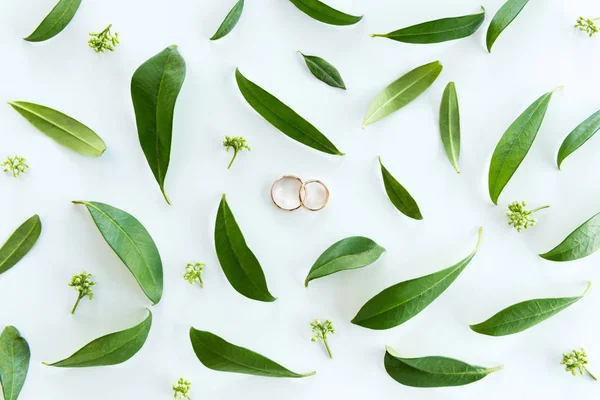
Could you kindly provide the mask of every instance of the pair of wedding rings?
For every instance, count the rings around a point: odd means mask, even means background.
[[[329,189],[322,181],[314,179],[303,181],[300,177],[293,175],[283,175],[276,180],[271,187],[270,193],[271,199],[274,205],[281,210],[290,212],[295,211],[301,208],[304,208],[310,211],[319,211],[326,207],[328,203],[330,195]],[[296,181],[299,187],[297,197],[298,204],[293,204],[287,207],[276,200],[275,192],[280,184],[285,181]],[[313,205],[308,203],[308,192],[307,187],[311,185],[320,185],[324,192],[323,198],[320,204]]]

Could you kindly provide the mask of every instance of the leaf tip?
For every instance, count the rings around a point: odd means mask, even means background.
[[[316,373],[316,371],[314,371],[304,374],[299,375],[302,377],[307,377],[314,376]]]
[[[554,89],[551,93],[553,94],[559,91],[564,89],[564,85],[562,85]]]

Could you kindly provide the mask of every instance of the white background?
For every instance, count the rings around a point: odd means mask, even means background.
[[[592,39],[572,27],[579,15],[600,16],[600,5],[594,0],[532,1],[497,42],[491,55],[485,49],[485,30],[503,0],[486,0],[487,21],[473,37],[437,45],[412,45],[368,37],[428,20],[479,12],[480,1],[328,0],[329,5],[366,18],[354,27],[333,27],[316,22],[284,0],[248,0],[240,23],[228,37],[216,42],[208,41],[235,1],[195,0],[86,0],[67,29],[51,40],[37,45],[23,41],[54,5],[55,0],[3,0],[0,6],[0,99],[30,101],[53,107],[87,124],[105,140],[109,150],[100,158],[85,158],[52,142],[6,105],[0,107],[0,156],[23,154],[32,168],[18,180],[0,175],[0,242],[35,212],[41,216],[44,230],[34,250],[14,268],[0,277],[0,325],[16,325],[32,348],[32,361],[21,399],[169,399],[172,385],[181,375],[193,381],[193,399],[281,399],[386,397],[419,399],[596,398],[600,387],[587,377],[572,377],[559,365],[562,353],[582,345],[589,351],[590,369],[600,375],[600,287],[595,287],[582,301],[533,329],[510,337],[494,338],[474,334],[467,325],[483,321],[502,308],[529,298],[575,296],[599,275],[600,254],[563,265],[542,260],[536,254],[550,250],[572,230],[600,210],[598,138],[593,139],[566,161],[560,173],[554,163],[563,136],[600,107],[599,37]],[[84,207],[70,204],[75,199],[101,201],[132,213],[146,226],[159,247],[165,271],[164,299],[152,309],[155,320],[147,343],[134,358],[120,366],[82,369],[53,369],[40,363],[65,358],[94,338],[140,323],[150,305],[128,271],[104,241]],[[166,188],[174,206],[166,205],[139,146],[129,90],[130,78],[140,64],[170,44],[178,44],[188,66],[187,77],[176,108],[172,157]],[[402,326],[386,331],[371,331],[349,323],[365,301],[388,286],[450,266],[471,252],[479,225],[485,228],[480,253],[451,287],[426,310]],[[231,289],[217,261],[212,236],[218,203],[224,192],[249,244],[261,262],[276,303],[252,302]],[[487,195],[488,162],[495,145],[511,122],[535,99],[562,84],[566,89],[554,95],[539,137],[495,208]],[[382,363],[385,344],[407,357],[442,355],[489,367],[505,364],[506,369],[474,384],[460,388],[420,389],[405,387],[388,378]],[[299,380],[281,380],[216,372],[200,365],[187,338],[190,326],[213,332],[234,343],[255,350],[298,372],[319,371],[315,377]],[[347,156],[326,156],[287,138],[248,107],[235,85],[234,71],[237,66],[249,78],[278,97],[323,131]],[[445,65],[442,75],[424,95],[404,109],[362,131],[360,126],[369,104],[381,89],[414,67],[436,60]],[[389,250],[375,265],[315,281],[306,290],[302,282],[316,258],[334,242],[350,235],[368,236]],[[276,211],[267,193],[275,177],[287,173],[326,180],[333,191],[330,206],[320,213]],[[456,81],[462,116],[461,175],[456,174],[444,154],[437,127],[441,92],[450,80]],[[377,162],[378,154],[417,200],[426,219],[415,222],[396,211],[385,195]],[[506,224],[505,206],[516,199],[553,207],[538,214],[539,226],[520,235]],[[311,76],[296,50],[324,57],[341,71],[349,90],[332,89]],[[98,55],[87,47],[88,31],[100,31],[110,22],[123,38],[115,53]],[[67,285],[72,275],[84,269],[94,274],[96,299],[83,301],[74,317],[69,314],[77,293]],[[310,319],[333,319],[339,333],[329,339],[336,359],[329,360],[321,344],[311,344]],[[240,154],[231,171],[225,170],[231,156],[220,146],[224,135],[245,135],[254,150]],[[205,289],[189,285],[182,277],[186,262],[205,261]]]

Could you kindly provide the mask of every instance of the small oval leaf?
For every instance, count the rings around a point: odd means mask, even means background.
[[[310,281],[320,278],[342,271],[362,268],[371,264],[378,260],[386,250],[375,242],[369,238],[356,236],[347,238],[337,242],[328,248],[317,260],[312,267],[305,281],[305,285],[307,288]]]
[[[449,82],[444,91],[440,108],[440,134],[444,149],[450,162],[454,167],[457,173],[460,173],[459,164],[461,139],[460,124],[460,113],[457,93],[454,82]]]
[[[27,375],[29,367],[31,355],[29,346],[27,342],[15,327],[9,326],[5,328],[0,336],[0,382],[4,400],[17,400],[18,397],[24,385]]]
[[[152,314],[148,309],[148,316],[143,322],[131,328],[106,335],[96,339],[86,345],[69,357],[63,360],[53,363],[44,363],[44,365],[62,368],[79,368],[116,365],[126,362],[139,352],[145,343],[151,328],[152,322]]]
[[[275,378],[302,378],[314,375],[315,372],[304,374],[299,374],[291,371],[277,363],[255,352],[245,348],[234,345],[215,335],[209,332],[197,330],[193,326],[190,330],[190,339],[195,353],[200,362],[206,367],[215,371],[236,373],[252,375]]]
[[[423,218],[417,203],[407,190],[397,181],[385,167],[382,162],[381,157],[379,157],[379,163],[380,163],[383,180],[386,192],[390,200],[399,211],[410,218],[417,220],[422,220]]]
[[[244,6],[244,0],[239,0],[230,11],[214,35],[209,39],[213,41],[222,38],[231,32],[234,28],[238,22],[242,14]]]
[[[344,13],[329,6],[318,0],[290,0],[296,7],[312,18],[323,23],[332,25],[341,26],[353,25],[362,20],[363,16],[355,16]]]
[[[308,68],[315,77],[321,81],[332,87],[346,90],[345,84],[338,70],[331,64],[322,58],[316,56],[308,55],[299,52],[303,57]]]
[[[0,249],[0,274],[4,273],[18,263],[33,247],[37,241],[41,233],[42,225],[38,215],[34,215],[17,228],[17,229],[9,238]]]
[[[134,217],[124,211],[102,203],[82,201],[73,201],[74,204],[85,205],[103,237],[109,245],[134,276],[146,296],[156,305],[161,299],[163,290],[163,268],[159,252],[151,236],[142,224]]]
[[[491,53],[492,48],[497,39],[500,35],[512,22],[519,14],[527,4],[529,0],[508,0],[498,11],[493,18],[488,28],[486,42],[488,51]]]
[[[539,256],[550,261],[561,262],[572,261],[586,257],[594,253],[600,249],[600,213],[595,215],[572,232],[566,239],[553,249],[546,253]]]
[[[24,39],[25,40],[31,42],[40,42],[45,41],[55,36],[63,30],[68,25],[75,15],[82,1],[83,0],[60,0],[35,30],[34,32]]]
[[[469,326],[472,330],[483,335],[494,336],[506,336],[524,331],[544,321],[570,306],[583,298],[591,288],[591,282],[589,282],[587,288],[583,294],[577,297],[536,299],[522,302],[511,306],[499,312],[484,322]]]
[[[102,155],[106,149],[104,141],[93,131],[85,125],[74,119],[56,110],[40,105],[32,103],[20,101],[7,102],[37,129],[58,143],[80,154],[87,156],[98,157]]]
[[[570,133],[564,140],[559,150],[557,157],[557,165],[560,170],[563,161],[571,154],[579,148],[595,135],[600,129],[600,110],[599,110],[583,122]]]

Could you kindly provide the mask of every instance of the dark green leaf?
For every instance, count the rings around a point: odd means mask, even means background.
[[[458,360],[450,358],[438,356],[433,356],[409,359],[400,357],[393,349],[387,346],[384,361],[384,365],[387,372],[393,379],[402,384],[407,386],[424,388],[462,386],[481,380],[491,373],[501,370],[504,367],[488,368],[474,366]]]
[[[90,213],[101,234],[109,245],[131,272],[148,298],[156,305],[161,299],[163,290],[163,270],[160,255],[156,246],[149,233],[137,219],[124,211],[102,203],[82,201],[76,201],[72,203],[85,205]]]
[[[557,163],[559,170],[563,161],[571,154],[593,137],[600,129],[600,111],[597,111],[577,127],[566,137],[561,146],[557,158]]]
[[[83,0],[60,0],[40,24],[33,33],[26,38],[23,39],[30,42],[41,42],[49,39],[55,36],[63,30],[68,25],[75,15],[82,1]]]
[[[512,22],[519,14],[527,4],[529,0],[508,0],[498,11],[493,18],[488,28],[486,41],[487,43],[487,48],[490,53],[495,42],[500,35]]]
[[[22,337],[17,329],[11,326],[7,326],[0,336],[0,382],[4,400],[17,400],[20,393],[25,382],[28,371],[31,356],[29,346],[26,340]]]
[[[355,16],[344,13],[330,7],[318,0],[290,0],[295,6],[309,16],[316,20],[327,24],[341,26],[352,25],[357,23],[362,20],[363,16]]]
[[[470,326],[472,330],[483,335],[494,336],[506,336],[524,331],[546,320],[575,303],[585,296],[591,287],[591,281],[587,287],[586,291],[581,295],[576,297],[536,299],[522,302],[511,306],[499,312],[484,322]]]
[[[151,58],[139,67],[134,74],[131,83],[131,94],[135,111],[139,140],[149,165],[167,202],[171,204],[165,192],[165,181],[169,165],[172,139],[173,121],[175,104],[185,79],[186,73],[186,65],[184,59],[177,50],[177,46],[173,45]]]
[[[195,354],[203,365],[212,370],[276,378],[302,378],[314,375],[315,372],[304,374],[299,374],[291,371],[277,363],[257,353],[245,348],[234,345],[209,332],[197,330],[192,327],[190,330],[190,338]]]
[[[317,260],[312,267],[305,281],[305,285],[307,288],[310,281],[320,278],[342,271],[362,268],[375,262],[387,250],[368,238],[367,237],[350,237],[337,242],[327,249]]]
[[[576,229],[562,242],[552,250],[544,254],[540,254],[540,257],[551,261],[562,262],[577,260],[588,256],[594,253],[600,249],[600,213],[591,218]]]
[[[378,330],[389,329],[400,325],[409,320],[421,312],[442,294],[455,280],[471,261],[477,252],[481,241],[482,229],[480,228],[476,247],[472,253],[460,262],[448,268],[426,276],[399,283],[386,289],[367,302],[352,321],[352,323],[366,328]]]
[[[266,302],[272,302],[277,299],[271,295],[267,286],[265,275],[259,262],[254,254],[247,245],[243,235],[226,200],[226,195],[223,196],[218,210],[215,227],[215,245],[218,258],[224,272],[232,287],[241,294],[251,299]]]
[[[447,157],[458,173],[460,173],[459,167],[460,147],[460,113],[458,99],[454,82],[450,82],[447,86],[444,92],[440,109],[440,132],[441,138]]]
[[[371,104],[363,121],[363,129],[367,126],[389,115],[405,106],[417,98],[433,84],[442,71],[443,67],[438,61],[421,66],[409,72],[392,83],[379,94]]]
[[[148,310],[148,317],[141,323],[131,328],[106,335],[96,339],[86,345],[69,357],[65,359],[51,364],[43,363],[49,366],[64,368],[78,368],[117,365],[129,360],[142,348],[145,343],[151,328],[152,322],[152,313]]]
[[[391,174],[385,167],[382,162],[381,157],[379,159],[384,184],[386,192],[390,200],[399,211],[410,218],[417,220],[422,220],[423,218],[417,203],[410,194]]]
[[[97,157],[101,156],[107,148],[103,141],[96,133],[86,126],[78,121],[56,110],[43,106],[37,104],[19,101],[7,102],[37,129],[58,143],[80,154],[88,156]]]
[[[475,33],[480,27],[485,19],[485,10],[482,6],[482,12],[477,14],[441,19],[426,22],[408,27],[385,34],[374,34],[370,37],[382,37],[405,43],[422,44],[427,44],[438,43],[465,38]]]
[[[341,152],[323,134],[307,121],[275,97],[263,89],[244,77],[238,69],[236,72],[236,78],[238,86],[243,96],[251,107],[276,128],[289,137],[316,150],[329,154],[341,156],[345,154]]]
[[[346,90],[345,84],[338,70],[331,64],[322,58],[316,56],[306,55],[300,52],[299,52],[303,57],[307,66],[311,72],[316,78],[330,86]]]
[[[209,40],[217,40],[225,36],[231,32],[234,28],[238,22],[242,14],[244,6],[244,0],[239,0],[230,11],[220,26],[217,31]]]
[[[18,263],[33,247],[37,241],[41,233],[42,225],[38,215],[34,215],[26,221],[14,232],[0,249],[0,274],[4,273]]]

